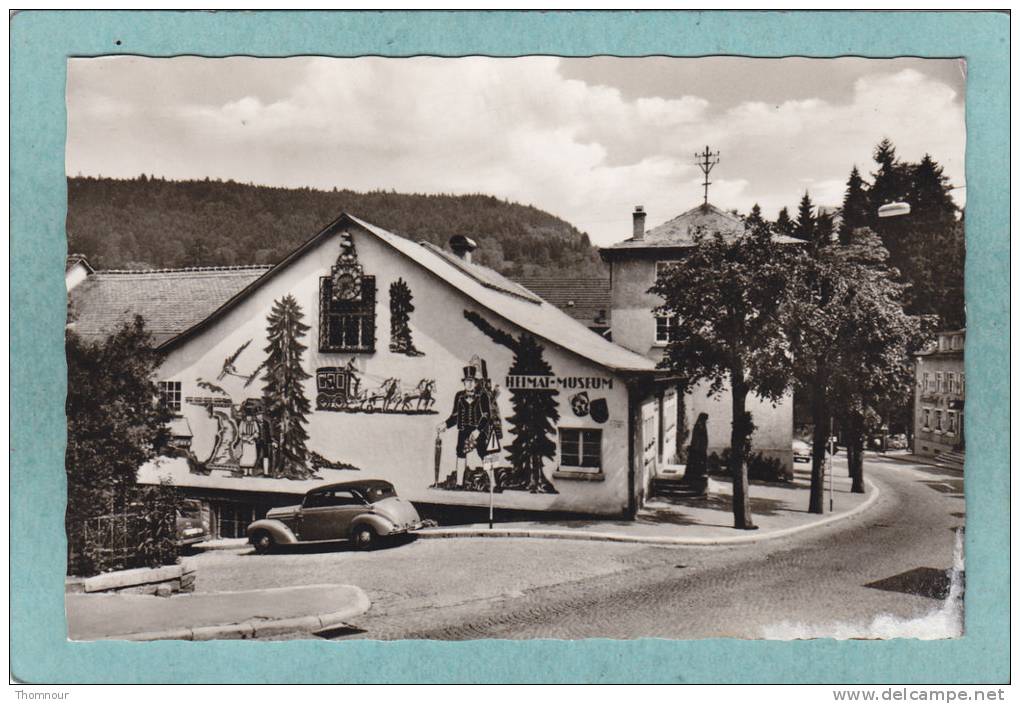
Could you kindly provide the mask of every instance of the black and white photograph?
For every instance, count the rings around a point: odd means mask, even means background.
[[[966,63],[963,58],[556,57],[151,57],[126,54],[68,58],[66,79],[67,639],[75,641],[610,639],[954,639],[964,637],[964,591]]]

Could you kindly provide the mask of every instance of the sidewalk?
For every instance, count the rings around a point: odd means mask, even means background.
[[[70,640],[82,641],[112,639],[139,640],[198,640],[264,638],[297,632],[314,632],[343,625],[346,621],[367,611],[372,604],[360,588],[350,585],[324,584],[245,591],[180,594],[170,597],[111,593],[97,594],[69,593],[64,596]]]
[[[416,533],[420,538],[517,537],[599,540],[670,545],[716,545],[746,543],[784,536],[855,516],[870,507],[879,495],[878,487],[866,479],[867,494],[852,494],[845,460],[835,460],[833,483],[833,511],[829,513],[829,493],[827,480],[823,515],[808,513],[810,478],[810,464],[795,465],[794,482],[770,484],[752,483],[749,492],[752,517],[759,530],[746,531],[733,529],[732,484],[714,477],[710,479],[709,497],[700,499],[685,499],[658,497],[648,500],[634,521],[590,519],[500,522],[497,509],[495,526],[491,530],[487,523],[425,529]]]

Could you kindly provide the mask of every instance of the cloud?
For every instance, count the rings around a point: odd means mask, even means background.
[[[963,185],[964,123],[962,105],[951,87],[913,68],[883,73],[879,61],[875,71],[858,79],[844,101],[809,98],[770,103],[756,100],[716,109],[710,95],[625,97],[617,88],[564,77],[557,57],[491,58],[339,59],[313,58],[279,60],[201,59],[132,59],[131,80],[117,81],[117,65],[104,58],[101,72],[74,59],[69,67],[67,172],[128,177],[144,172],[175,178],[214,177],[281,185],[453,193],[482,192],[535,205],[571,221],[602,245],[627,237],[632,205],[645,204],[652,226],[701,201],[701,173],[693,163],[693,153],[707,144],[722,150],[722,162],[712,174],[711,200],[722,207],[745,210],[758,201],[768,215],[796,203],[806,187],[818,203],[837,204],[852,164],[870,170],[870,150],[884,136],[893,140],[902,158],[915,159],[930,151],[957,185]],[[189,92],[188,75],[214,76],[226,95],[218,100],[209,90]],[[162,80],[176,88],[164,95],[147,87]],[[260,91],[259,72],[274,89]]]

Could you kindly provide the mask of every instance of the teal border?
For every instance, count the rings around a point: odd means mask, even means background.
[[[11,674],[21,681],[41,683],[108,682],[700,682],[989,683],[1009,680],[1009,303],[1009,17],[999,12],[351,12],[28,12],[11,19],[11,443],[10,500]],[[65,254],[64,97],[66,57],[108,53],[232,55],[495,55],[552,54],[820,56],[962,56],[967,58],[967,279],[968,331],[967,586],[966,637],[955,641],[832,642],[690,641],[370,642],[67,643],[63,604],[63,473],[65,370],[62,345],[66,306],[62,273]]]

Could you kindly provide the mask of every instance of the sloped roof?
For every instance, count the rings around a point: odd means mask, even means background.
[[[611,307],[611,297],[610,280],[606,277],[572,278],[550,277],[524,277],[514,279],[519,284],[562,310],[576,320],[593,321],[600,317],[606,317]]]
[[[487,267],[468,263],[429,243],[416,243],[345,213],[274,266],[220,267],[178,270],[97,272],[72,291],[69,302],[70,326],[82,335],[94,338],[104,338],[138,313],[144,317],[162,351],[167,351],[209,325],[345,224],[354,223],[478,303],[492,313],[543,339],[604,367],[620,371],[651,372],[657,369],[653,361],[608,341],[539,296]]]
[[[551,303],[540,298],[529,300],[483,284],[479,277],[468,274],[473,270],[484,270],[484,276],[499,284],[500,288],[509,289],[518,285],[490,269],[461,261],[455,266],[448,257],[437,254],[434,247],[415,243],[352,216],[345,215],[350,219],[495,314],[541,338],[604,367],[616,370],[650,372],[656,369],[655,362],[608,341],[562,311]]]
[[[94,271],[84,254],[71,253],[66,257],[65,268],[65,272],[69,271],[76,265],[81,263],[90,274]]]
[[[266,266],[244,266],[240,267],[210,267],[182,269],[97,271],[91,274],[69,293],[69,327],[86,340],[97,341],[104,339],[139,314],[158,345],[187,330],[214,312],[233,296],[258,279],[272,267]]]
[[[702,204],[691,209],[654,228],[647,231],[642,239],[630,238],[604,249],[612,250],[653,248],[658,247],[689,247],[695,244],[695,235],[699,232],[711,235],[717,232],[722,234],[724,238],[730,240],[743,234],[745,230],[744,222],[741,217],[730,212],[724,211],[711,204]],[[773,241],[784,243],[795,243],[800,241],[784,235],[773,235]]]

